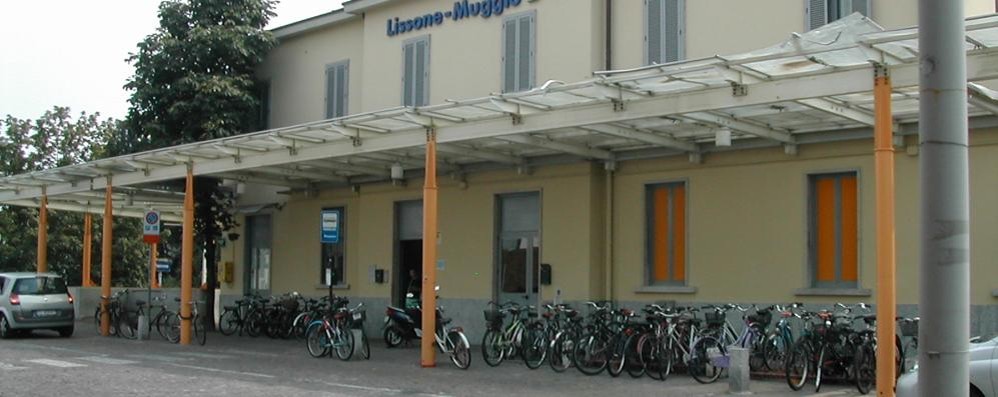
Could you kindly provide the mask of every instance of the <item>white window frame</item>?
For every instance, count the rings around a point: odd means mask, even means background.
[[[349,114],[350,60],[345,60],[326,65],[325,72],[326,83],[325,87],[326,91],[325,96],[325,118],[328,119],[336,118],[345,116]],[[335,77],[335,71],[340,68],[345,68],[343,82],[337,82],[330,79],[330,71],[333,71]],[[330,93],[335,93],[337,90],[336,83],[343,84],[343,98],[330,97]],[[343,114],[336,114],[336,104],[342,101],[343,107]]]
[[[402,59],[401,66],[401,88],[400,96],[402,105],[405,106],[408,100],[412,100],[411,106],[424,106],[430,104],[430,82],[431,48],[431,38],[429,34],[404,41],[401,50]],[[414,80],[410,81],[411,74],[415,74],[416,70],[415,64],[416,60],[415,48],[418,42],[425,42],[426,52],[423,64],[423,90],[422,95],[418,97],[415,89],[416,81]],[[406,47],[413,45],[413,69],[411,72],[406,70]],[[406,98],[406,86],[412,84],[413,98]]]
[[[804,0],[804,17],[805,31],[809,31],[818,28],[834,21],[835,20],[829,20],[828,9],[828,5],[829,1],[843,1],[851,3],[857,0]],[[812,4],[816,1],[824,2],[824,14],[821,19],[824,22],[817,26],[812,26]],[[867,11],[864,15],[868,18],[872,18],[873,6],[873,0],[865,0]],[[865,1],[863,0],[858,0],[859,1]]]
[[[665,37],[661,37],[659,53],[663,55],[663,59],[659,60],[651,60],[649,37],[651,33],[649,23],[649,10],[650,2],[655,1],[661,3],[660,9],[662,13],[661,25],[664,26],[666,9],[665,4],[666,0],[644,0],[644,6],[642,14],[643,34],[643,61],[645,65],[650,65],[655,61],[660,64],[680,61],[686,59],[686,11],[685,0],[677,0],[677,11],[678,15],[677,22],[677,59],[671,60],[664,58],[667,49]]]
[[[535,87],[536,83],[536,65],[537,33],[537,16],[536,9],[507,16],[502,21],[500,66],[501,74],[500,78],[501,84],[501,91],[505,93],[526,91]],[[529,57],[527,69],[528,77],[527,86],[520,86],[521,79],[521,75],[524,71],[520,68],[521,60],[519,56],[522,52],[520,46],[520,25],[523,19],[527,19],[530,25],[529,52]],[[516,43],[514,51],[516,58],[514,63],[515,65],[513,88],[512,90],[507,89],[508,85],[507,76],[507,55],[506,51],[507,45],[507,23],[510,21],[518,21],[514,26],[516,33]]]

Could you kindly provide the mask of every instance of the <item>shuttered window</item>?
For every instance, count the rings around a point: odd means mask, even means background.
[[[349,71],[349,60],[336,63],[326,66],[326,101],[325,118],[336,118],[346,116],[348,112],[348,107]]]
[[[258,111],[257,126],[257,130],[265,130],[270,128],[270,91],[271,89],[269,81],[260,81],[257,86]]]
[[[429,84],[430,46],[429,35],[407,41],[403,45],[403,74],[402,81],[403,87],[402,91],[403,95],[402,102],[403,106],[426,106],[429,102]]]
[[[812,30],[856,12],[858,12],[865,16],[870,17],[872,8],[871,0],[804,0],[806,16],[805,24],[807,30]]]
[[[809,179],[810,200],[809,219],[809,259],[812,277],[812,288],[855,288],[858,284],[858,197],[857,174],[853,172],[811,175]]]
[[[503,22],[502,45],[502,72],[503,92],[512,92],[525,91],[534,87],[535,75],[536,25],[536,12],[532,11],[507,17]]]
[[[685,0],[645,0],[645,64],[659,64],[678,61],[684,59],[685,55]]]
[[[686,279],[686,182],[673,182],[670,183],[646,185],[646,223],[647,227],[646,278],[648,285],[685,285]]]

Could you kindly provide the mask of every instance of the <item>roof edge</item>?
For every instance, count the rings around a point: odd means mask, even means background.
[[[316,30],[332,26],[352,20],[359,17],[357,15],[348,13],[343,9],[339,9],[333,11],[272,29],[271,31],[277,39],[284,39],[293,37],[307,33]]]
[[[391,3],[397,0],[350,0],[343,3],[344,10],[346,10],[346,12],[355,14],[364,12],[370,9]]]

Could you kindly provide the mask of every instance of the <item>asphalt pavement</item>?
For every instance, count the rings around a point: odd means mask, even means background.
[[[77,323],[76,334],[71,338],[61,338],[52,332],[36,332],[29,336],[0,341],[0,397],[29,396],[173,396],[178,394],[245,397],[260,396],[625,396],[728,396],[726,378],[712,385],[700,385],[684,374],[672,374],[665,383],[647,378],[632,379],[626,373],[616,379],[606,375],[586,376],[572,369],[563,373],[555,373],[546,366],[531,371],[519,361],[505,362],[495,368],[485,365],[478,346],[473,346],[472,366],[467,370],[456,369],[445,357],[438,355],[436,368],[420,368],[418,342],[407,348],[387,349],[380,340],[371,340],[371,360],[362,360],[356,357],[347,362],[332,358],[315,359],[309,356],[302,342],[210,334],[206,346],[181,346],[168,343],[154,334],[153,339],[142,341],[98,336],[91,320]],[[752,380],[752,394],[759,396],[852,396],[857,394],[852,386],[842,384],[823,386],[820,394],[813,394],[813,386],[793,393],[782,379]]]

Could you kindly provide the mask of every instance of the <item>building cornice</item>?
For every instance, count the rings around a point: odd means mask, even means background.
[[[360,16],[346,12],[343,8],[331,12],[279,27],[271,30],[271,31],[277,39],[286,39],[307,33],[316,30],[332,26],[358,18]]]

